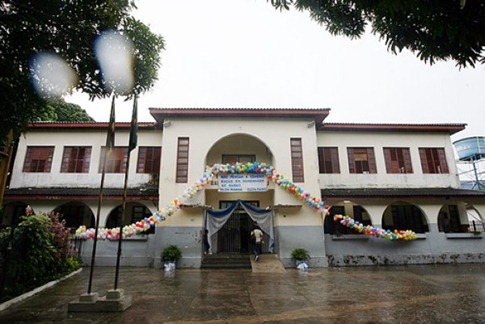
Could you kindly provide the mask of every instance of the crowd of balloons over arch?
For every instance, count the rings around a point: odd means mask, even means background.
[[[123,238],[129,237],[143,233],[175,214],[183,205],[183,201],[192,198],[201,190],[210,183],[213,178],[220,174],[264,174],[267,179],[299,200],[305,203],[317,213],[321,214],[325,217],[332,217],[328,215],[329,207],[319,198],[314,196],[279,173],[269,164],[265,163],[251,162],[245,163],[221,164],[215,164],[211,166],[206,166],[205,171],[199,179],[191,186],[185,189],[183,193],[174,199],[164,207],[152,215],[133,224],[127,225],[122,228]],[[416,239],[415,233],[410,230],[386,230],[369,225],[365,226],[357,221],[346,215],[333,215],[334,220],[339,222],[343,225],[353,229],[358,232],[377,238],[381,238],[389,240],[411,240]],[[116,228],[102,228],[98,229],[97,238],[103,240],[118,240],[120,235],[120,227]],[[88,228],[83,225],[76,230],[76,237],[83,239],[94,239],[96,231],[94,228]]]

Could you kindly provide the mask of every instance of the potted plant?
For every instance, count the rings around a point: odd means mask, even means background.
[[[182,254],[179,248],[175,245],[169,245],[162,250],[161,254],[161,258],[164,265],[164,269],[165,271],[169,271],[174,270],[176,266],[176,262],[181,258]]]
[[[301,270],[306,270],[308,267],[308,265],[310,257],[309,253],[306,249],[302,248],[296,248],[292,251],[291,255],[292,259],[296,260],[295,261],[296,267]]]

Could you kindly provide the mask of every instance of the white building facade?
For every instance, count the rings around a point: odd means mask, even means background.
[[[160,267],[160,252],[163,247],[174,244],[181,248],[183,257],[178,266],[199,268],[205,260],[204,233],[208,229],[210,250],[214,254],[251,254],[249,233],[255,222],[263,224],[266,236],[264,252],[277,254],[285,266],[292,266],[291,251],[300,247],[309,250],[313,267],[391,264],[481,262],[485,260],[485,243],[483,229],[470,230],[467,214],[471,209],[483,219],[485,212],[485,194],[481,191],[461,190],[450,135],[464,129],[464,124],[349,124],[324,122],[330,109],[149,109],[156,122],[139,124],[137,148],[131,152],[129,163],[127,206],[123,223],[127,225],[146,218],[172,204],[175,198],[182,200],[172,215],[145,235],[132,236],[123,243],[122,265]],[[101,227],[116,227],[121,209],[129,130],[129,123],[116,124],[116,148],[108,161],[101,205],[99,199],[102,158],[106,140],[107,123],[37,123],[20,140],[8,189],[5,195],[3,224],[14,222],[28,204],[36,213],[58,211],[74,229],[83,224],[92,228],[98,215]],[[290,180],[294,186],[331,207],[329,214],[345,214],[364,224],[387,229],[414,230],[418,240],[396,242],[364,235],[337,223],[294,193],[284,190],[278,183],[238,171],[244,179],[223,174],[216,175],[194,193],[186,196],[187,189],[200,182],[207,168],[216,164],[233,165],[239,163],[260,163],[272,166],[278,175]],[[96,265],[115,265],[117,242],[100,241]],[[89,263],[91,240],[83,245],[83,259]]]

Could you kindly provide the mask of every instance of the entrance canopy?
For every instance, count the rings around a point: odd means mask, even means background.
[[[271,210],[257,208],[241,200],[237,200],[226,209],[218,210],[206,210],[206,226],[208,233],[208,238],[210,249],[212,251],[211,237],[219,231],[228,220],[237,207],[241,206],[253,221],[257,222],[262,231],[270,237],[269,248],[270,252],[273,252],[274,248],[274,240],[273,217],[273,211]]]

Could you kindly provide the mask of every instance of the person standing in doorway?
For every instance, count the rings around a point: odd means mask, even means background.
[[[251,237],[253,238],[254,242],[254,247],[255,261],[257,262],[259,259],[259,257],[262,252],[262,246],[264,234],[263,233],[257,224],[256,223],[251,233]]]

